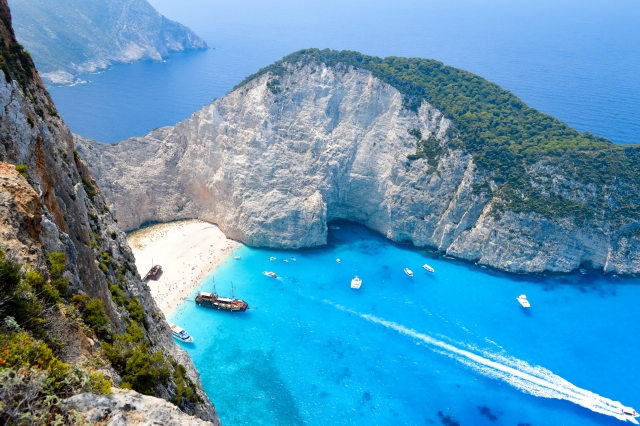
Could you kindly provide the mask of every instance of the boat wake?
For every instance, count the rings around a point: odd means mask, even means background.
[[[639,424],[635,417],[623,413],[623,406],[620,402],[612,400],[576,386],[541,366],[532,366],[524,361],[487,352],[480,354],[450,344],[401,325],[372,315],[360,313],[326,300],[325,302],[339,309],[417,340],[439,353],[451,357],[481,374],[488,377],[501,380],[524,392],[535,396],[569,401],[595,412],[614,417],[621,420]]]

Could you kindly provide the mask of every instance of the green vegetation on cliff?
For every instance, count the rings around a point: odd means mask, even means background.
[[[49,273],[52,277],[49,281],[39,272],[16,262],[0,250],[0,349],[0,424],[74,424],[82,422],[77,414],[66,409],[61,400],[81,392],[110,393],[111,383],[104,376],[84,366],[65,363],[59,359],[59,355],[69,343],[67,339],[74,320],[67,314],[71,306],[67,305],[56,287],[60,287],[66,291],[66,280],[61,275],[65,257],[63,253],[51,253]],[[61,316],[60,312],[65,312],[65,317]]]
[[[456,125],[448,136],[448,148],[459,148],[471,154],[487,181],[478,183],[478,193],[490,194],[487,180],[493,180],[498,186],[494,213],[498,216],[500,211],[533,212],[552,219],[569,217],[581,222],[606,221],[617,227],[631,219],[640,219],[640,146],[621,146],[587,132],[581,133],[555,118],[531,108],[510,92],[472,73],[451,67],[434,60],[396,57],[380,58],[361,54],[357,52],[309,49],[296,52],[246,78],[236,89],[265,74],[270,72],[269,89],[276,95],[283,92],[282,77],[292,72],[294,68],[313,63],[323,63],[329,67],[347,66],[367,70],[382,81],[394,87],[403,94],[404,107],[416,112],[424,100],[441,111]],[[423,140],[421,135],[411,132],[417,141],[417,151],[409,160],[426,157],[432,162],[446,151],[431,139]],[[532,174],[531,169],[536,163],[543,172]]]
[[[118,282],[110,285],[114,302],[129,314],[124,321],[129,325],[124,333],[115,334],[113,325],[106,314],[103,302],[84,294],[76,294],[67,298],[67,281],[63,276],[65,261],[64,252],[49,253],[48,280],[41,272],[16,262],[0,249],[0,384],[0,423],[33,424],[48,424],[57,421],[61,424],[76,424],[75,414],[65,409],[60,400],[81,392],[109,393],[112,383],[93,369],[103,367],[108,361],[123,379],[120,387],[132,389],[147,395],[155,395],[158,384],[168,385],[171,381],[175,387],[171,402],[182,407],[202,402],[197,393],[195,384],[188,378],[185,368],[163,351],[150,352],[150,343],[144,330],[147,326],[144,309],[136,298],[125,291],[126,281],[121,270],[116,272]],[[68,338],[75,328],[89,338],[101,338],[104,355],[85,365],[68,364],[60,360],[61,353],[73,342]]]

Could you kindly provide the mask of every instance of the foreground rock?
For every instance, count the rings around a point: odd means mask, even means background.
[[[451,140],[455,124],[425,100],[414,110],[405,107],[403,94],[368,71],[341,64],[329,66],[321,62],[287,63],[286,59],[265,72],[175,126],[158,129],[144,137],[128,139],[110,146],[76,136],[76,142],[123,228],[132,230],[144,222],[196,218],[216,223],[228,236],[255,246],[294,248],[321,246],[327,242],[327,222],[338,218],[359,222],[389,238],[503,270],[518,273],[567,272],[586,265],[610,273],[640,273],[640,240],[628,231],[640,227],[632,218],[625,227],[602,221],[588,224],[563,217],[551,218],[532,212],[524,213],[494,208],[501,202],[495,177],[477,167],[473,156]],[[532,179],[562,181],[562,169],[527,168]],[[434,141],[430,155],[415,155],[417,140]],[[592,192],[591,187],[563,179],[578,194]]]
[[[213,423],[204,421],[181,412],[176,406],[162,399],[141,395],[132,391],[112,387],[112,395],[96,395],[89,393],[82,393],[65,400],[66,407],[82,412],[87,422],[105,424],[112,426],[136,425],[140,426],[153,425],[178,426],[189,426],[212,425]]]
[[[205,42],[188,28],[159,14],[146,0],[102,0],[88,2],[84,0],[11,0],[17,38],[33,56],[44,82],[48,84],[74,84],[78,74],[98,72],[118,63],[127,63],[140,60],[161,60],[171,53],[192,49],[203,49],[207,47]]]

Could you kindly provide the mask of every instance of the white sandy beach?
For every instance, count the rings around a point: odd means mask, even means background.
[[[236,248],[240,246],[238,242],[228,239],[217,226],[198,220],[188,220],[156,225],[133,232],[127,238],[135,256],[137,269],[143,278],[153,264],[162,266],[163,273],[158,280],[147,280],[151,293],[160,309],[167,316],[183,301],[198,284]]]

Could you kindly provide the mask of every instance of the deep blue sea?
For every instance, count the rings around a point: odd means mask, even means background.
[[[166,62],[146,62],[118,66],[103,74],[82,76],[86,84],[51,89],[55,104],[72,131],[102,141],[117,141],[130,136],[145,134],[156,127],[174,124],[188,117],[197,109],[228,92],[246,76],[296,50],[312,47],[355,50],[377,56],[413,56],[437,59],[447,64],[474,72],[512,91],[530,105],[555,116],[582,131],[588,130],[619,143],[640,143],[640,0],[597,1],[591,0],[407,0],[383,1],[359,0],[271,0],[149,0],[160,12],[191,27],[214,49],[171,56]]]
[[[341,221],[339,230],[331,230],[327,248],[299,251],[266,250],[242,247],[233,253],[242,259],[228,258],[197,290],[212,291],[214,277],[218,294],[230,296],[233,284],[236,297],[249,302],[250,311],[232,314],[199,307],[189,300],[169,318],[192,333],[196,343],[183,345],[199,369],[206,392],[214,402],[224,425],[427,425],[552,425],[573,426],[622,424],[619,419],[595,412],[612,400],[640,407],[640,371],[637,367],[640,327],[638,320],[639,280],[608,278],[593,273],[557,277],[517,277],[442,258],[404,246],[395,245],[359,225]],[[350,289],[350,281],[356,272],[364,280],[361,290]],[[515,298],[524,292],[533,306],[523,310]],[[261,275],[264,270],[277,272],[277,280]],[[436,270],[430,275],[420,267],[426,262]],[[415,271],[412,279],[402,271],[405,266]]]

